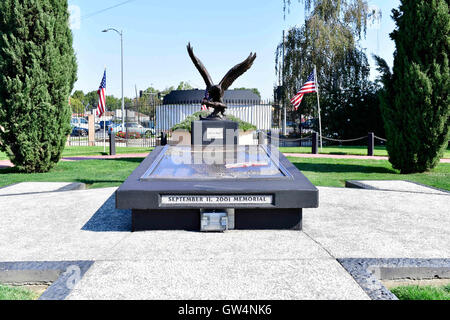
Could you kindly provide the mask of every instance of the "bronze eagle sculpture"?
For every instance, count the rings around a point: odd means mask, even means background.
[[[203,99],[202,104],[214,109],[213,113],[206,118],[202,118],[202,120],[221,120],[225,119],[225,113],[227,106],[223,101],[223,97],[226,90],[231,86],[234,81],[251,68],[256,58],[256,54],[251,53],[247,59],[232,68],[224,77],[218,85],[214,85],[212,80],[208,72],[202,63],[194,54],[193,49],[188,42],[187,48],[190,58],[206,83],[209,98]]]

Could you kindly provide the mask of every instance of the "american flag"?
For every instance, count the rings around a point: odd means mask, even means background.
[[[104,72],[103,78],[100,85],[98,92],[97,92],[99,96],[99,100],[96,113],[99,118],[102,117],[105,112],[106,106],[106,69]]]
[[[208,100],[209,100],[209,96],[208,87],[205,91],[205,96],[204,98]],[[209,109],[206,105],[202,105],[201,110],[204,111],[208,111]]]
[[[317,88],[315,78],[315,72],[313,71],[308,77],[306,82],[297,94],[291,99],[291,102],[294,106],[296,111],[298,109],[301,103],[304,96],[304,94],[308,93],[317,92]]]

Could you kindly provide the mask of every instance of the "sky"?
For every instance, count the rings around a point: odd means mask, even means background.
[[[284,19],[283,0],[229,0],[225,1],[195,0],[188,1],[178,0],[96,0],[69,0],[74,46],[78,62],[78,79],[73,90],[82,90],[86,93],[98,89],[105,66],[107,70],[107,94],[121,97],[120,36],[114,32],[102,33],[103,29],[112,28],[123,30],[124,52],[124,94],[128,97],[134,97],[137,91],[152,87],[161,90],[171,86],[176,86],[182,81],[189,82],[192,86],[203,90],[206,86],[187,54],[186,45],[191,42],[195,53],[202,61],[209,72],[214,82],[218,83],[231,67],[241,62],[252,52],[257,52],[257,58],[252,68],[234,83],[231,88],[239,87],[258,88],[265,100],[273,97],[273,88],[277,81],[275,70],[275,51],[282,38],[282,31],[295,26],[302,26],[304,19],[304,6],[294,0],[289,12]],[[399,6],[399,0],[373,0],[368,3],[380,9],[383,16],[380,24],[370,27],[362,43],[367,55],[377,54],[386,59],[391,67],[395,46],[388,36],[395,26],[391,18],[391,10]],[[120,6],[103,11],[116,5]],[[369,61],[374,68],[373,60]],[[372,78],[377,74],[374,70]]]

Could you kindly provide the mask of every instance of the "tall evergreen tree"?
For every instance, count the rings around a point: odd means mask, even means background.
[[[26,172],[45,172],[51,169],[60,159],[70,128],[71,110],[69,106],[69,96],[76,79],[77,65],[72,43],[72,34],[68,24],[69,18],[67,0],[1,0],[0,5],[0,124],[3,128],[0,132],[0,148],[7,152],[10,159],[19,170]]]
[[[391,75],[384,62],[378,59],[379,68],[383,73],[382,80],[385,84],[385,90],[382,96],[382,111],[388,141],[387,147],[392,165],[403,173],[424,172],[436,166],[448,143],[449,135],[449,126],[450,106],[448,93],[449,89],[449,41],[450,21],[448,0],[402,0],[399,10],[393,10],[393,18],[398,28],[390,35],[396,44],[393,73]]]

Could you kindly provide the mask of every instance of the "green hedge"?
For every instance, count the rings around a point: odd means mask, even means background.
[[[210,113],[206,111],[199,111],[201,112],[197,112],[192,115],[187,117],[184,121],[178,124],[171,128],[172,131],[179,130],[187,130],[191,133],[191,122],[193,121],[200,120],[200,116],[205,117],[207,117]],[[230,115],[226,115],[227,119],[236,122],[238,122],[239,126],[239,129],[245,132],[254,130],[258,129],[256,127],[250,123],[243,121],[240,119]]]

